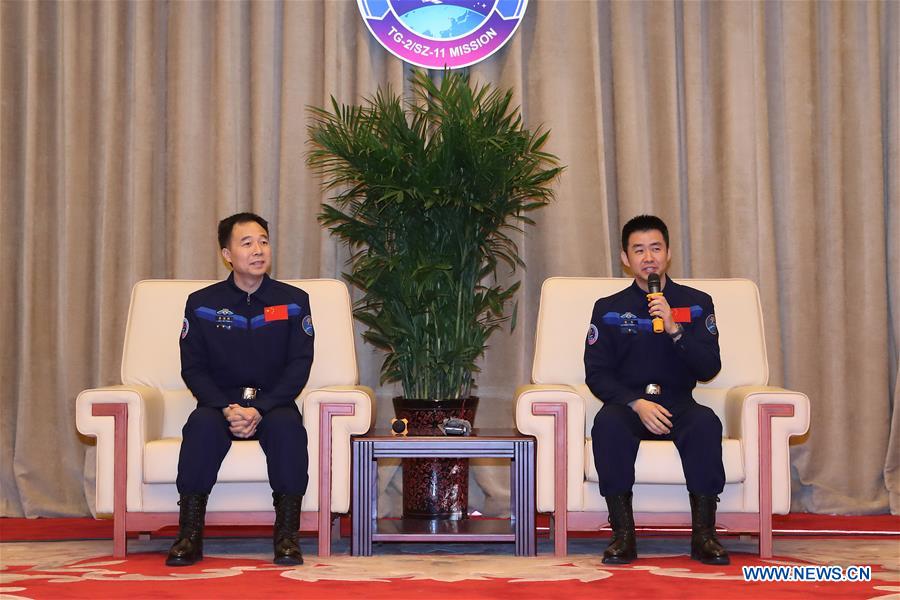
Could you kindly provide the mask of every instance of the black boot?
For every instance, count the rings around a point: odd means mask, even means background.
[[[717,503],[720,499],[716,496],[703,496],[689,493],[692,516],[691,558],[700,561],[705,564],[718,565],[725,565],[730,564],[729,555],[717,538],[715,528]]]
[[[167,556],[166,565],[171,566],[189,566],[203,559],[203,531],[208,494],[181,494],[178,503],[180,507],[179,522],[179,533]]]
[[[299,533],[299,525],[302,499],[302,495],[290,495],[273,492],[273,498],[276,515],[273,533],[274,557],[274,563],[280,565],[298,565],[303,564],[303,557],[298,543]]]
[[[632,506],[632,493],[613,496],[607,496],[606,501],[609,515],[608,519],[611,525],[613,534],[611,542],[604,552],[602,562],[606,564],[628,564],[637,558],[635,528]]]

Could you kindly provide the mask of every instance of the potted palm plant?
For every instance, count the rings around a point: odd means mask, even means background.
[[[403,395],[393,400],[398,418],[408,418],[411,434],[429,434],[448,415],[474,420],[473,376],[491,334],[516,315],[512,301],[520,282],[502,283],[497,270],[504,264],[513,272],[524,265],[511,234],[534,222],[525,215],[553,200],[551,184],[561,171],[555,156],[543,151],[549,132],[525,129],[518,107],[512,107],[512,91],[471,84],[468,74],[445,72],[437,84],[424,71],[412,71],[409,103],[387,87],[359,105],[341,105],[332,98],[331,108],[313,108],[309,136],[312,148],[306,162],[323,177],[325,187],[335,192],[332,204],[323,204],[319,220],[352,250],[346,279],[363,292],[353,314],[365,325],[364,339],[385,352],[381,382],[401,382]],[[464,518],[467,504],[467,462],[454,459],[403,461],[404,516]]]

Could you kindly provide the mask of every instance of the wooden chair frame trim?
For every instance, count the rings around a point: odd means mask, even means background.
[[[580,531],[600,530],[606,524],[607,513],[599,511],[567,511],[567,438],[567,404],[560,402],[535,402],[532,406],[532,415],[551,416],[554,420],[554,507],[553,520],[554,552],[555,556],[565,556],[567,552],[567,530]],[[778,417],[794,417],[794,405],[785,403],[759,404],[758,410],[759,454],[759,513],[718,513],[717,523],[730,530],[755,532],[759,534],[759,554],[761,558],[772,558],[772,458],[771,454],[772,420]],[[659,513],[639,512],[634,515],[637,524],[651,523],[657,525],[690,525],[690,516],[685,513]]]
[[[113,557],[124,558],[127,552],[127,531],[151,531],[178,523],[178,512],[127,512],[127,432],[128,412],[127,403],[105,403],[92,405],[92,415],[97,416],[108,416],[114,418],[114,442]],[[319,413],[319,480],[318,501],[319,511],[301,512],[300,530],[314,530],[318,532],[318,555],[324,557],[330,556],[333,516],[331,512],[332,418],[338,416],[352,416],[356,413],[354,403],[321,403]],[[262,525],[273,524],[275,511],[228,511],[207,513],[206,523],[210,525]]]

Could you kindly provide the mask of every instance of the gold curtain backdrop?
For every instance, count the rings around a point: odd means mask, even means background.
[[[537,215],[538,225],[519,238],[525,263],[518,329],[494,334],[479,377],[480,426],[513,424],[513,388],[529,380],[540,283],[552,275],[619,276],[618,229],[632,215],[649,211],[663,217],[672,229],[673,277],[746,277],[758,283],[763,300],[772,384],[806,392],[813,404],[810,433],[793,446],[794,510],[843,513],[900,512],[900,428],[897,342],[900,332],[900,2],[616,2],[531,0],[524,21],[510,44],[471,71],[474,79],[513,89],[527,123],[551,128],[550,148],[568,168],[557,185],[558,201]],[[358,101],[384,83],[405,90],[409,69],[371,38],[353,0],[60,2],[7,0],[0,3],[0,82],[1,271],[10,278],[0,291],[6,316],[0,320],[2,415],[0,422],[0,516],[90,514],[93,447],[74,430],[74,398],[81,389],[117,383],[130,288],[144,278],[223,278],[227,272],[216,254],[215,223],[232,212],[254,210],[272,221],[275,277],[340,277],[347,253],[315,220],[326,196],[304,162],[308,105]],[[361,380],[379,391],[379,423],[388,418],[393,387],[377,386],[381,356],[358,340]],[[488,467],[479,472],[474,504],[499,508],[505,483]]]

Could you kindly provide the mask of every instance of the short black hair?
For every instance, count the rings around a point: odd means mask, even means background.
[[[265,231],[268,236],[269,230],[267,221],[255,213],[245,212],[241,212],[230,216],[220,221],[218,225],[218,240],[220,249],[227,248],[229,243],[234,226],[241,223],[254,222],[260,225]]]
[[[623,251],[627,251],[629,238],[632,233],[639,231],[644,231],[657,230],[661,232],[667,248],[669,247],[669,236],[668,229],[663,220],[656,216],[643,214],[632,218],[623,226],[621,242]]]

